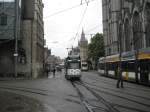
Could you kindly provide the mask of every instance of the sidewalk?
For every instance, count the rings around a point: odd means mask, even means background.
[[[20,80],[14,81],[0,81],[1,88],[2,92],[4,89],[4,91],[16,93],[15,95],[9,93],[8,92],[6,96],[4,92],[1,96],[1,90],[0,93],[0,100],[6,103],[3,103],[3,105],[0,102],[0,112],[84,112],[84,109],[80,103],[80,100],[76,91],[71,84],[71,83],[64,78],[64,74],[61,72],[56,72],[56,76],[54,78],[52,74],[53,73],[49,73],[49,77],[47,78],[38,79],[34,80],[24,80],[18,81]],[[3,107],[3,106],[7,106],[5,105],[13,106],[15,107]],[[22,97],[21,100],[22,104],[21,102],[17,100],[21,98],[19,97]],[[29,111],[27,110],[22,110],[25,109],[29,109],[27,108],[31,109]],[[7,96],[9,97],[10,101],[8,101]],[[3,109],[2,111],[1,106],[5,109]],[[16,109],[17,109],[17,111],[13,111]],[[20,98],[16,98],[14,97],[18,97]],[[20,105],[22,106],[24,107],[20,107]],[[16,95],[16,94],[20,94],[18,95]],[[20,96],[21,95],[23,95],[24,96]],[[28,97],[24,97],[25,96],[27,96]],[[38,100],[33,100],[36,99]],[[16,104],[18,105],[13,105]],[[10,110],[12,111],[7,111]],[[2,98],[3,96],[3,100]]]
[[[25,96],[12,93],[0,91],[0,112],[42,112],[44,111],[44,107],[43,106],[39,101],[32,98],[27,97]]]

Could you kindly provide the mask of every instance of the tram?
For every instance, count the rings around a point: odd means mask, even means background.
[[[82,61],[81,64],[81,70],[84,71],[88,71],[88,63],[86,61]]]
[[[145,85],[150,85],[150,50],[140,50],[136,59],[135,52],[127,52],[122,54],[121,63],[122,73],[122,77],[123,75],[124,80],[137,82],[138,83],[147,84]],[[109,77],[117,78],[117,71],[120,60],[119,59],[119,54],[116,55],[108,56],[100,58],[98,64],[98,71],[99,73]]]
[[[78,55],[69,55],[65,60],[65,77],[67,80],[74,79],[80,79],[81,77],[81,63],[80,56]]]

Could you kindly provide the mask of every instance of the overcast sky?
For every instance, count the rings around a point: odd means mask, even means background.
[[[81,4],[81,0],[43,0],[44,4],[44,15],[45,37],[47,46],[52,50],[52,54],[60,57],[63,58],[67,56],[67,49],[65,48],[69,48],[73,46],[77,46],[78,41],[80,38],[81,33],[83,28],[87,38],[89,41],[91,37],[90,34],[94,34],[98,32],[102,33],[102,7],[101,0],[91,0],[88,5],[84,4],[86,0],[82,0],[83,2],[82,6]],[[78,32],[78,36],[77,34]]]

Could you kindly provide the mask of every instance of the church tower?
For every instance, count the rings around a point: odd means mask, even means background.
[[[83,63],[87,63],[88,53],[88,42],[86,38],[85,39],[85,34],[83,28],[82,31],[81,37],[79,43],[80,54],[81,60],[81,65]]]

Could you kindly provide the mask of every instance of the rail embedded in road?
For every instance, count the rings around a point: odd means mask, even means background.
[[[89,112],[95,112],[96,109],[99,110],[106,112],[120,112],[120,111],[113,107],[113,105],[108,102],[103,98],[100,96],[93,90],[89,87],[85,85],[82,81],[73,81],[75,82],[71,82],[74,88],[76,89],[79,96],[81,100],[83,105],[86,107]],[[87,100],[89,99],[85,97],[84,94],[83,94],[78,86],[78,85],[83,87],[87,89],[97,100],[99,103],[105,105],[105,108],[98,106],[91,105],[89,100]]]

